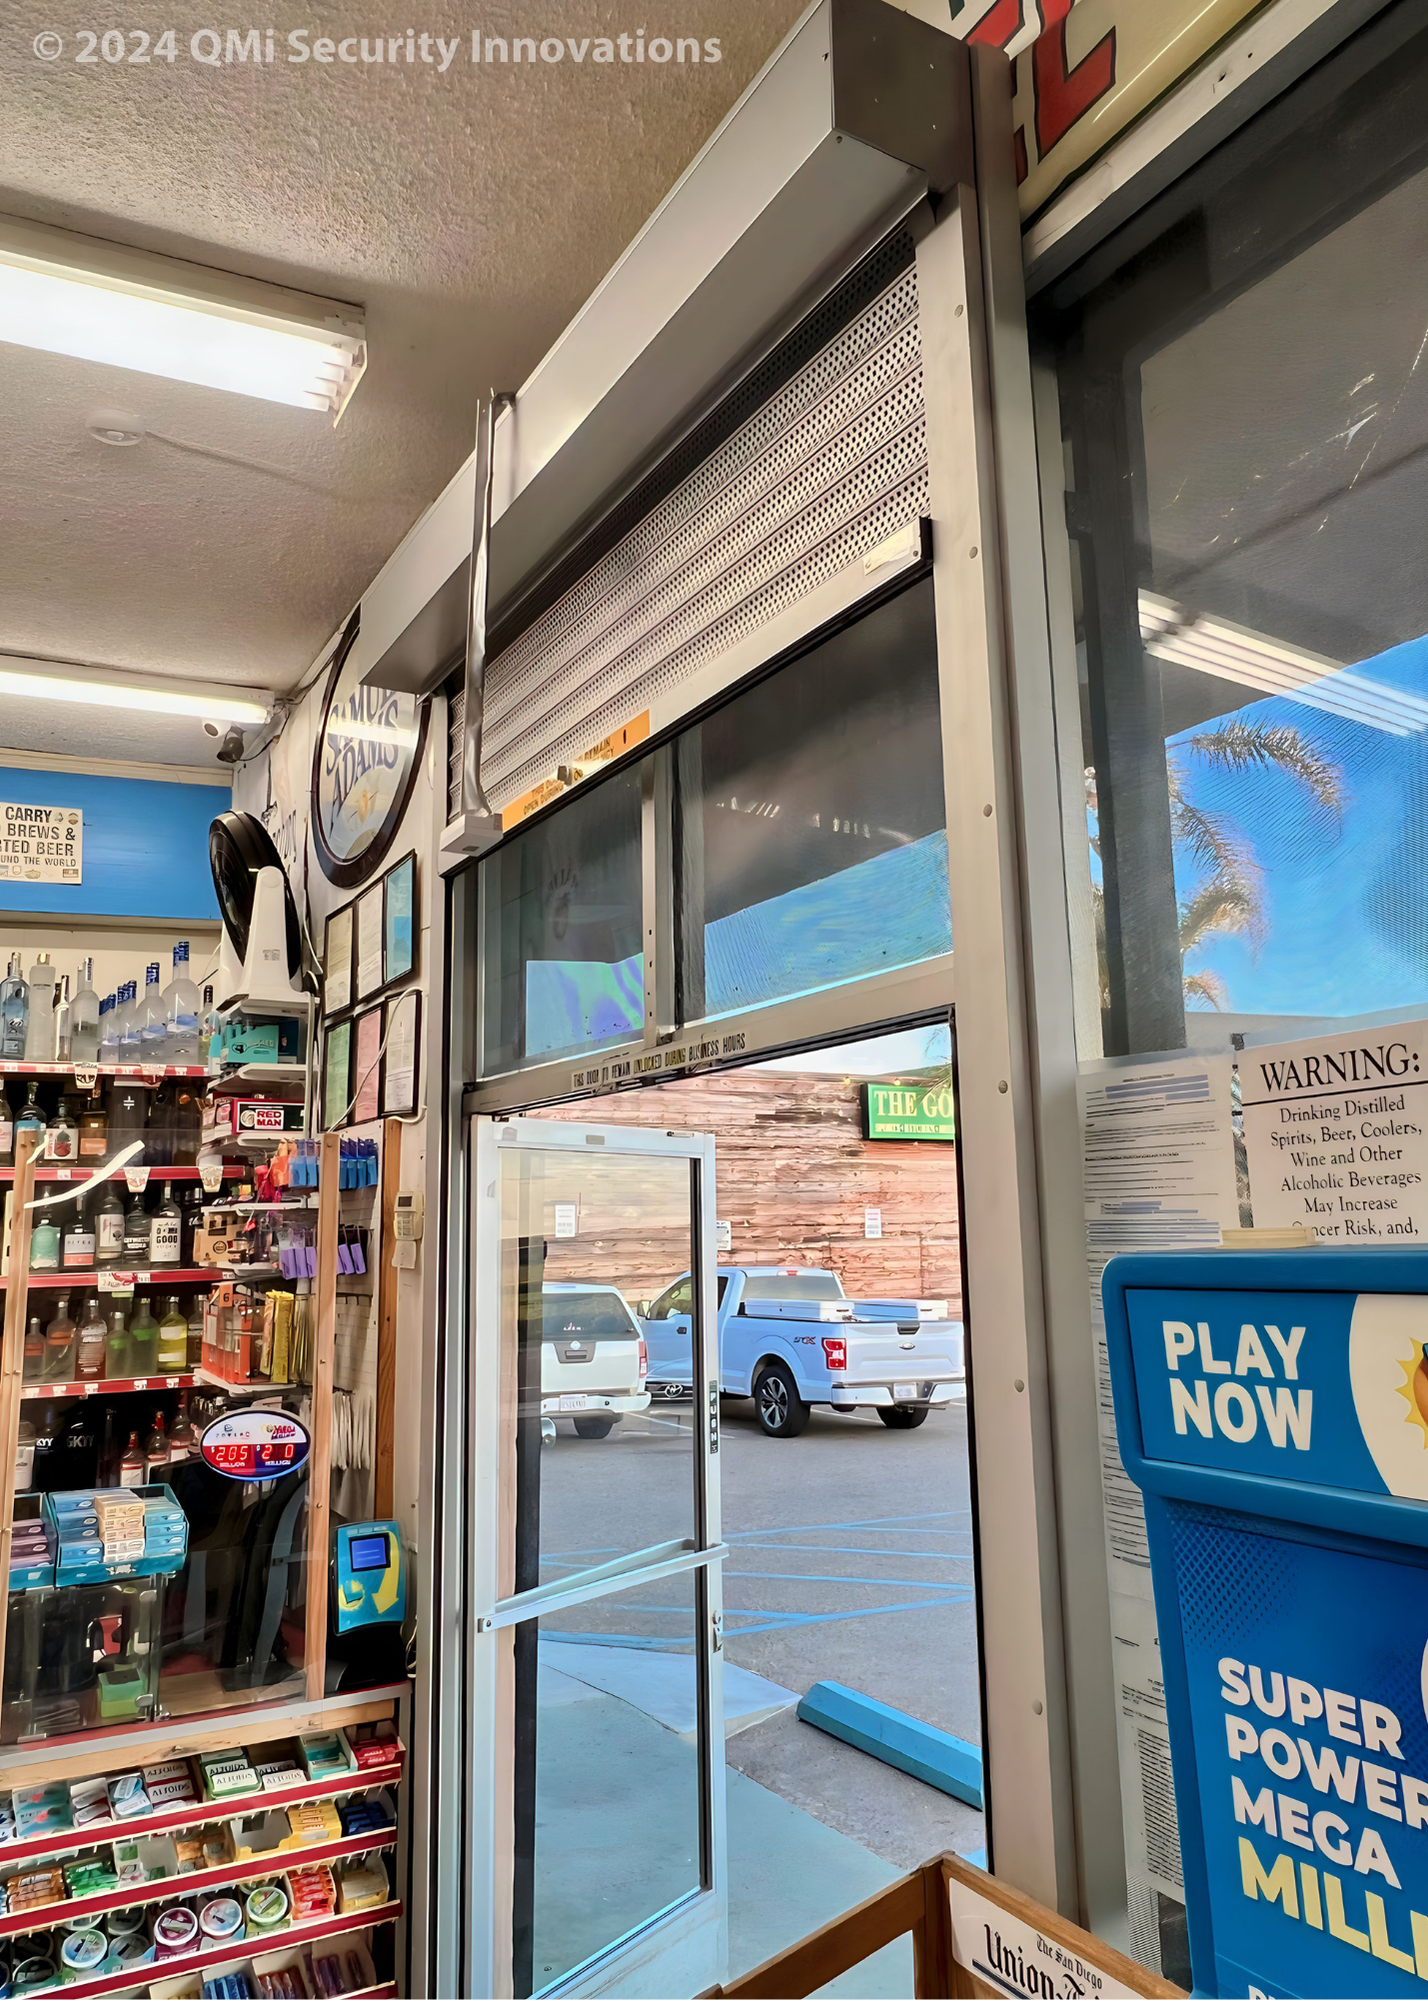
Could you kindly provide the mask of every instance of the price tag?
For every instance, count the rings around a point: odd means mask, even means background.
[[[76,1087],[80,1089],[93,1090],[98,1080],[98,1067],[93,1064],[76,1064],[73,1071]]]
[[[83,1384],[83,1392],[87,1397],[98,1393],[100,1385],[97,1381],[88,1381]]]
[[[149,1382],[148,1378],[132,1378],[132,1387],[135,1392],[141,1392],[147,1390],[149,1386]]]
[[[73,1170],[66,1168],[56,1168],[54,1172],[53,1178],[59,1181],[67,1181],[73,1179]]]
[[[166,1066],[162,1064],[156,1065],[147,1064],[140,1066],[140,1072],[148,1083],[156,1085],[162,1082],[167,1074]]]
[[[149,1166],[125,1166],[125,1177],[130,1193],[144,1192],[147,1188],[150,1171]]]
[[[146,1285],[152,1282],[150,1273],[146,1271],[101,1271],[97,1277],[100,1291],[131,1292],[136,1285]]]
[[[222,1159],[215,1161],[199,1161],[199,1169],[202,1187],[206,1192],[215,1193],[222,1188],[224,1169]]]

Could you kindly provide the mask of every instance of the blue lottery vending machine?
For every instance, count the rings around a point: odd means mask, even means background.
[[[1173,1757],[1195,1991],[1222,1996],[1428,1996],[1428,1249],[1323,1247],[1291,1252],[1222,1250],[1118,1257],[1107,1266],[1102,1287],[1121,1457],[1144,1496]]]

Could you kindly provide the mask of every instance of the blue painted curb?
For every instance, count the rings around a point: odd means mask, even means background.
[[[980,1810],[983,1806],[983,1770],[981,1749],[833,1681],[820,1681],[798,1702],[796,1714],[802,1720]]]

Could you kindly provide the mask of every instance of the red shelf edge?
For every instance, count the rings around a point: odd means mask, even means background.
[[[82,1400],[96,1396],[199,1387],[199,1378],[196,1372],[186,1371],[171,1375],[157,1372],[142,1378],[106,1378],[49,1383],[21,1383],[21,1402],[48,1400]]]
[[[200,1870],[91,1897],[68,1898],[30,1910],[0,1915],[0,1937],[27,1936],[85,1914],[99,1917],[111,1911],[154,1902],[167,1902],[248,1881],[264,1880],[293,1869],[396,1847],[397,1835],[395,1826],[378,1833],[346,1836],[341,1839],[259,1855],[208,1870]],[[132,1820],[123,1824],[130,1829],[142,1823]]]
[[[0,1861],[43,1861],[131,1835],[177,1831],[243,1816],[266,1807],[338,1797],[399,1783],[405,1764],[405,1749],[391,1764],[302,1785],[249,1793],[224,1801],[200,1801],[197,1806],[183,1806],[122,1821],[108,1820],[77,1828],[0,1843]]]

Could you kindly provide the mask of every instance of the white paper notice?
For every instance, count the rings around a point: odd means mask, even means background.
[[[1150,1598],[1151,1587],[1143,1508],[1139,1493],[1125,1473],[1117,1447],[1101,1301],[1101,1275],[1109,1258],[1122,1252],[1186,1250],[1218,1246],[1222,1229],[1239,1225],[1231,1114],[1231,1060],[1227,1057],[1166,1059],[1121,1067],[1107,1063],[1083,1072],[1079,1081],[1085,1152],[1084,1182],[1087,1253],[1097,1360],[1103,1487],[1112,1591]]]
[[[0,802],[0,880],[78,885],[82,878],[82,812],[78,809]]]
[[[1109,1257],[1124,1252],[1198,1249],[1218,1246],[1223,1229],[1239,1226],[1232,1118],[1232,1060],[1227,1056],[1094,1066],[1079,1081],[1085,1148],[1084,1188],[1087,1253],[1096,1348],[1103,1494],[1106,1520],[1119,1753],[1132,1947],[1137,1957],[1175,1979],[1188,1980],[1181,1864],[1143,1504],[1121,1461],[1116,1438],[1101,1298],[1101,1276]]]
[[[1243,1050],[1239,1063],[1254,1223],[1258,1229],[1310,1224],[1326,1240],[1348,1243],[1418,1241],[1428,1237],[1428,1094],[1428,1040],[1428,1022],[1413,1022]]]

